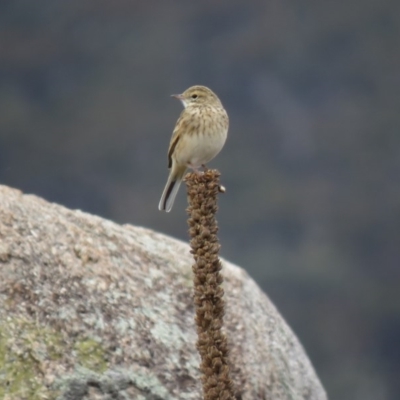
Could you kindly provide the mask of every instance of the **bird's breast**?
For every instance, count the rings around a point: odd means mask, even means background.
[[[181,132],[181,136],[174,152],[174,157],[177,163],[187,165],[193,167],[199,167],[203,164],[207,163],[215,157],[221,150],[227,138],[228,124],[225,110],[206,109],[195,111],[192,115],[189,123],[185,126],[185,130]]]

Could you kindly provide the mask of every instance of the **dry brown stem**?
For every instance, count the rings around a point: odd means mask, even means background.
[[[196,322],[198,335],[197,348],[201,357],[201,367],[204,397],[205,400],[230,400],[235,398],[232,381],[230,377],[228,361],[228,349],[226,337],[222,331],[224,311],[223,288],[222,290],[223,277],[220,273],[222,266],[218,256],[220,246],[217,235],[218,227],[215,215],[217,211],[217,197],[220,190],[219,179],[220,173],[215,170],[207,170],[204,174],[192,173],[187,175],[186,180],[189,206],[187,211],[189,215],[188,222],[191,241],[191,251],[195,260],[193,267],[194,277],[194,299],[196,311]]]

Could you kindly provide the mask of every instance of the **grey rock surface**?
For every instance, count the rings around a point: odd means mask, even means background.
[[[171,399],[202,399],[192,299],[192,260],[187,244],[148,229],[127,225],[123,226],[80,211],[74,211],[0,185],[0,398],[9,399]],[[267,297],[241,268],[223,260],[224,285],[227,303],[225,329],[231,349],[232,374],[239,399],[326,400],[326,395],[300,343]]]

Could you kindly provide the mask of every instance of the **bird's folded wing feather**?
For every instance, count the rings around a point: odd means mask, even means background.
[[[189,114],[190,116],[190,112],[188,109],[184,109],[178,119],[173,132],[170,143],[168,153],[168,168],[171,168],[172,164],[172,156],[178,142],[182,135],[187,129],[190,121]]]

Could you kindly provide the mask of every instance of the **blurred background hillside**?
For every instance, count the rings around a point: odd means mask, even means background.
[[[145,226],[187,240],[184,187],[170,215],[158,211],[157,204],[168,175],[166,154],[172,130],[182,106],[169,96],[197,83],[209,86],[220,96],[231,118],[230,136],[224,150],[209,166],[219,168],[227,192],[220,200],[219,222],[223,256],[247,269],[278,307],[304,345],[332,400],[397,400],[400,387],[400,4],[399,0],[269,1],[224,0],[220,1],[36,0],[0,1],[0,182],[72,208],[78,208],[119,222]]]

